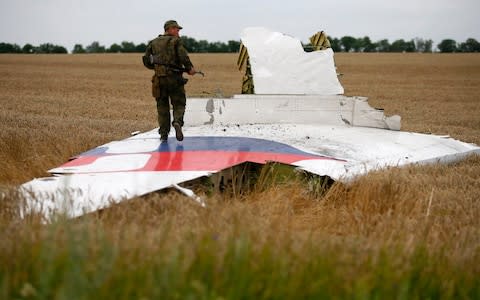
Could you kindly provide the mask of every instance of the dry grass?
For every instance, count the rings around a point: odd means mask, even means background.
[[[402,116],[402,129],[407,131],[428,132],[439,134],[447,134],[464,141],[480,144],[480,105],[478,95],[480,88],[480,55],[476,54],[454,55],[438,54],[349,54],[339,53],[336,57],[338,68],[345,75],[341,80],[348,95],[363,95],[369,97],[369,103],[373,106],[384,108],[387,114],[398,114]]]
[[[258,245],[277,245],[275,252],[286,248],[307,265],[313,254],[327,256],[336,264],[332,267],[339,272],[336,276],[347,285],[359,278],[364,282],[371,282],[376,275],[369,273],[368,267],[390,253],[388,265],[394,275],[412,267],[416,251],[424,246],[433,263],[449,265],[440,273],[445,284],[442,290],[449,290],[449,282],[455,286],[455,276],[462,274],[464,280],[478,283],[480,269],[480,157],[472,157],[453,165],[411,166],[399,169],[393,168],[369,174],[348,187],[336,183],[325,195],[317,196],[305,191],[305,186],[298,182],[268,188],[237,199],[223,200],[212,197],[208,209],[200,209],[189,200],[175,193],[154,194],[140,201],[130,201],[98,214],[90,215],[78,221],[78,225],[91,233],[103,227],[105,237],[119,253],[131,255],[140,252],[150,254],[182,248],[189,254],[206,234],[225,246],[215,250],[228,252],[229,241],[245,234]],[[157,126],[155,104],[149,94],[151,73],[141,65],[140,55],[0,55],[0,119],[0,187],[10,187],[39,176],[46,176],[45,170],[61,164],[71,156],[112,140],[126,137],[134,130],[147,130]],[[480,54],[336,54],[336,63],[347,95],[367,96],[371,105],[384,108],[387,114],[401,114],[403,130],[446,134],[464,141],[480,144]],[[232,95],[240,91],[241,73],[236,70],[236,56],[229,54],[198,54],[191,57],[196,67],[207,74],[205,78],[194,76],[188,83],[187,92],[189,96]],[[5,258],[49,239],[45,231],[30,219],[24,227],[12,220],[6,197],[1,204],[0,223],[10,229],[1,233]],[[63,241],[63,230],[55,227],[52,231]]]

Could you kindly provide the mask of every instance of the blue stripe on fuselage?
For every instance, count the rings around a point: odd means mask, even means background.
[[[209,136],[205,137],[197,136],[192,137],[186,137],[184,141],[179,142],[173,137],[169,137],[168,142],[160,143],[158,148],[154,152],[166,152],[189,151],[217,151],[240,152],[266,152],[301,155],[324,157],[322,156],[302,151],[296,148],[283,143],[263,139],[243,137],[229,137]],[[83,156],[104,156],[108,150],[108,146],[101,146],[79,154],[77,157]]]

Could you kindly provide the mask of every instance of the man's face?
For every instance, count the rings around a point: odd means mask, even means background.
[[[180,29],[177,27],[169,27],[167,30],[167,34],[173,36],[179,37],[179,33]]]

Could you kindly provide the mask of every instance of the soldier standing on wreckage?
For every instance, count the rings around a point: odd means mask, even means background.
[[[165,33],[150,41],[147,47],[143,61],[145,67],[156,70],[152,80],[152,95],[156,99],[160,137],[162,142],[167,141],[171,126],[175,129],[177,141],[183,141],[183,136],[182,129],[186,103],[186,98],[184,86],[188,80],[182,77],[183,72],[193,75],[197,73],[190,60],[187,52],[179,36],[179,32],[182,28],[175,20],[169,20],[164,25]],[[170,100],[173,107],[173,120],[171,123],[170,106]]]

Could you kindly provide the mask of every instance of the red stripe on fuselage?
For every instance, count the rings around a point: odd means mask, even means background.
[[[175,152],[160,152],[152,153],[150,158],[144,168],[135,171],[217,171],[246,162],[253,162],[263,164],[269,161],[277,162],[287,164],[291,164],[298,161],[309,159],[324,159],[331,160],[331,158],[321,157],[314,155],[306,155],[288,154],[268,152],[239,152],[217,151],[179,151]]]
[[[287,153],[265,152],[220,151],[175,151],[171,152],[157,152],[145,153],[151,156],[143,168],[127,170],[123,172],[140,171],[216,171],[231,167],[248,161],[249,162],[264,164],[269,161],[287,164],[291,164],[298,161],[310,159],[317,159],[334,160],[336,159],[314,155],[291,154]],[[107,154],[109,155],[79,157],[62,165],[61,168],[84,166],[92,164],[98,159],[109,156],[117,156],[119,160],[124,155],[129,154]]]

